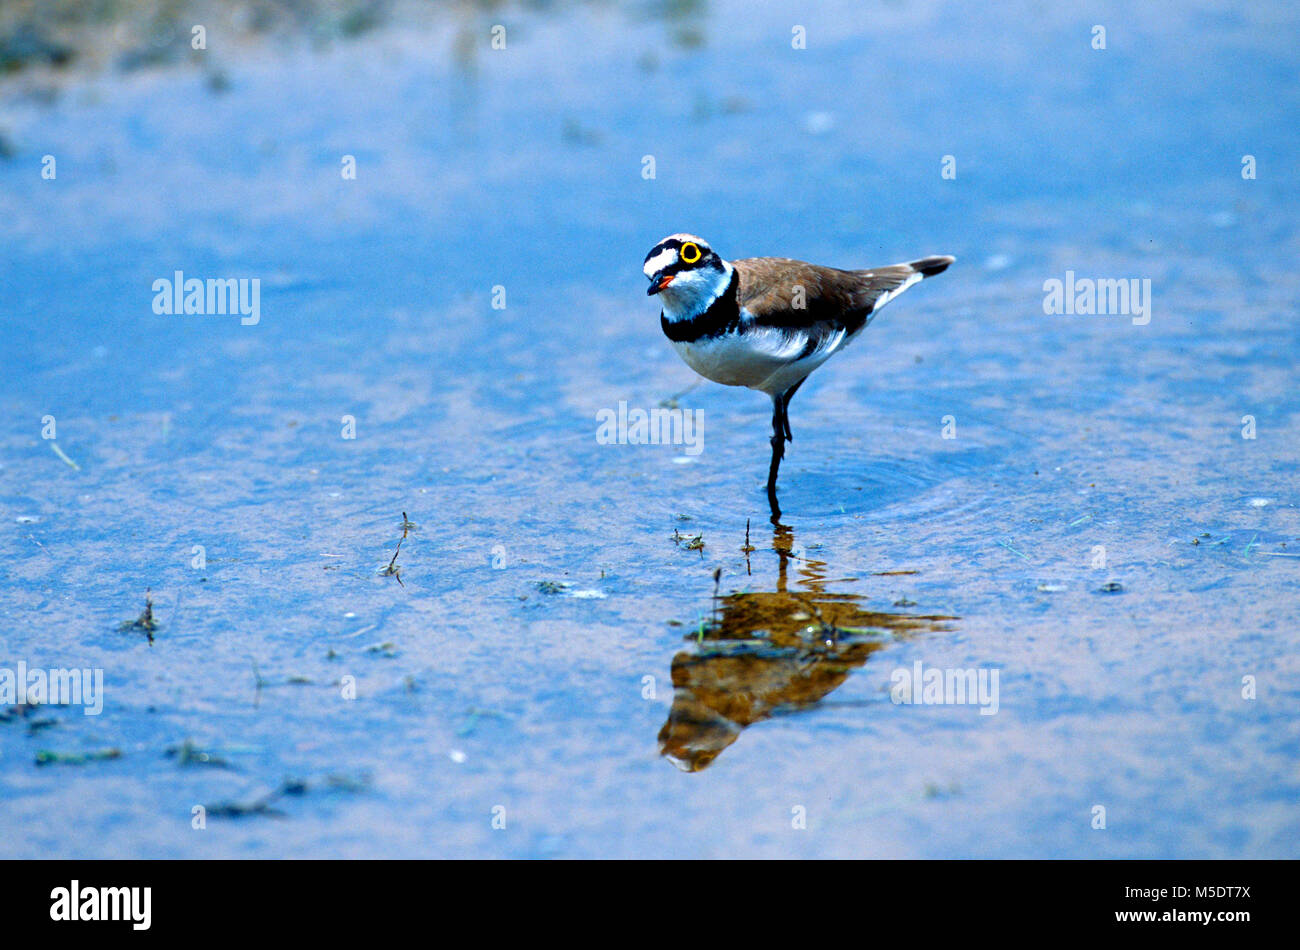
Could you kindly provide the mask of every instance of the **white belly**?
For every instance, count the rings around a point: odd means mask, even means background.
[[[686,363],[696,372],[708,379],[721,384],[755,388],[788,361],[775,358],[757,349],[738,333],[729,333],[720,336],[696,341],[673,343],[674,348]]]
[[[784,392],[828,359],[844,343],[843,336],[830,339],[800,359],[807,345],[807,338],[802,334],[789,335],[775,330],[750,328],[744,333],[735,332],[693,342],[674,342],[673,346],[685,362],[695,371],[706,378],[725,385],[742,386],[773,394]]]

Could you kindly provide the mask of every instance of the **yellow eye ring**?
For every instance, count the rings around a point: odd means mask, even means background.
[[[698,262],[702,255],[700,248],[694,243],[688,242],[683,244],[679,252],[680,258],[684,263],[691,264]]]

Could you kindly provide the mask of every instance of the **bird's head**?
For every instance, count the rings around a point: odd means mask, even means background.
[[[665,311],[691,316],[703,311],[725,290],[731,275],[731,266],[715,253],[705,241],[693,235],[683,233],[669,236],[657,243],[646,256],[643,271],[649,280],[648,295],[662,295]]]

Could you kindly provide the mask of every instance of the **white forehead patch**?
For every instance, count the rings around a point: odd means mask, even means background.
[[[646,261],[643,269],[646,276],[651,277],[661,269],[678,261],[678,253],[676,249],[672,248],[666,248],[658,254]]]

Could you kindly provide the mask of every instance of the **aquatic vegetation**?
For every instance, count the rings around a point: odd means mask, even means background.
[[[48,750],[39,750],[35,756],[35,764],[39,766],[54,765],[67,765],[78,766],[90,764],[95,762],[108,761],[121,758],[123,754],[121,749],[115,747],[87,752],[59,752]]]
[[[133,631],[141,631],[145,633],[151,645],[154,641],[154,634],[159,625],[153,614],[153,604],[151,596],[151,591],[147,590],[144,609],[134,621],[126,621],[119,625],[119,630],[126,632]]]
[[[232,768],[231,763],[215,753],[197,746],[192,740],[186,739],[182,744],[168,747],[165,752],[166,756],[176,759],[178,766],[205,766],[225,769]]]

